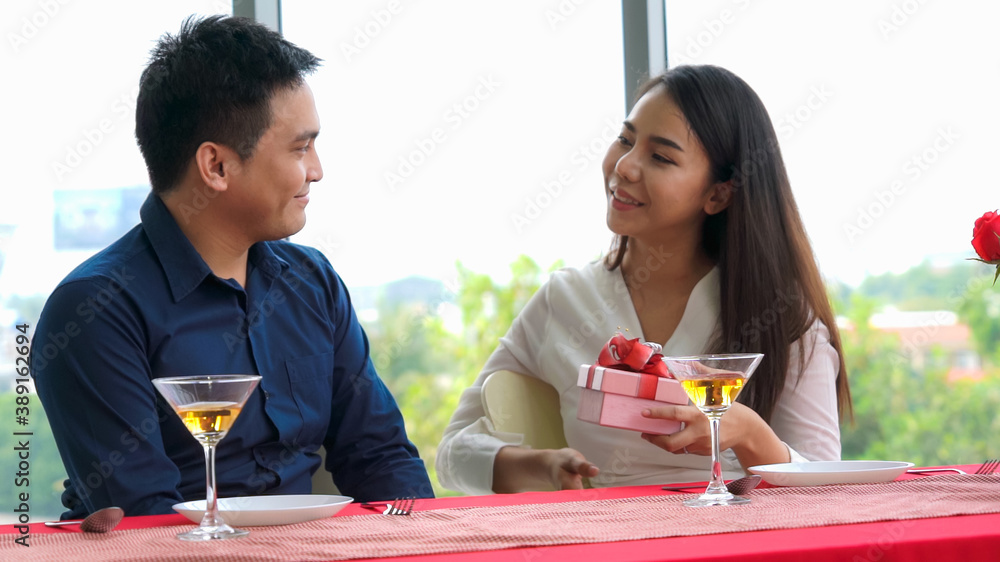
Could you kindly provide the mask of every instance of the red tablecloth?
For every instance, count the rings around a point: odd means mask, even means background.
[[[665,560],[718,561],[735,559],[757,561],[807,560],[811,562],[905,560],[923,561],[954,560],[1000,560],[1000,514],[990,514],[768,531],[602,543],[526,548],[483,552],[419,556],[420,560],[566,560],[577,562],[584,560]],[[535,504],[641,496],[659,492],[659,487],[643,486],[577,491],[543,492],[506,495],[455,497],[420,501],[419,510],[460,507]],[[181,514],[124,518],[118,529],[129,529],[174,525],[191,525]],[[31,534],[79,532],[74,528],[51,528],[32,523]],[[372,512],[354,504],[343,509],[337,516],[355,515]],[[0,540],[15,540],[16,527],[8,525],[0,528],[6,537]],[[413,561],[415,556],[383,560]],[[914,475],[903,475],[901,479],[920,478]],[[960,467],[972,472],[977,466]]]

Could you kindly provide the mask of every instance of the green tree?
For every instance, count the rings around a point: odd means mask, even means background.
[[[461,372],[470,373],[469,382],[474,378],[520,311],[541,285],[543,270],[529,257],[521,255],[510,266],[511,278],[508,284],[502,285],[496,282],[488,275],[476,273],[458,263],[459,287],[457,302],[461,311],[463,327],[463,337],[460,345],[453,349],[453,356]],[[550,272],[562,266],[562,262],[557,262],[549,268]]]
[[[963,323],[970,327],[977,351],[982,358],[993,365],[1000,365],[1000,306],[1000,294],[993,285],[992,274],[970,279],[965,292],[958,298],[951,302]]]
[[[368,331],[371,342],[371,358],[382,379],[393,391],[402,391],[408,383],[408,375],[439,372],[449,366],[449,358],[445,352],[431,343],[432,334],[436,334],[436,325],[440,323],[438,308],[441,302],[401,303],[391,304],[381,299],[378,308],[378,322]]]
[[[849,459],[872,459],[905,460],[921,465],[941,465],[961,463],[977,463],[1000,454],[1000,438],[996,437],[1000,424],[1000,379],[991,376],[978,380],[947,381],[947,366],[916,370],[898,336],[870,328],[868,321],[876,306],[872,299],[853,295],[848,314],[852,327],[842,331],[844,351],[855,409],[855,423],[842,426],[843,457]],[[946,361],[929,361],[930,366]]]
[[[953,301],[964,292],[970,281],[982,272],[982,268],[970,262],[960,262],[946,266],[933,265],[928,260],[902,273],[888,273],[866,277],[854,292],[874,300],[881,305],[891,304],[896,308],[902,310],[954,310]]]
[[[876,376],[890,381],[899,379],[901,374],[893,371],[901,367],[900,362],[888,360],[893,347],[892,343],[869,326],[868,320],[875,306],[874,301],[854,294],[851,298],[848,319],[851,327],[841,330],[843,353],[850,384],[854,409],[853,424],[842,427],[842,453],[845,458],[853,459],[864,458],[873,442],[879,442],[882,438],[879,397],[867,387],[877,382]]]

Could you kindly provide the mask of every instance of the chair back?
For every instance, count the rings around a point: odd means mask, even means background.
[[[325,467],[326,452],[325,447],[321,446],[317,452],[321,458],[320,466],[312,476],[312,494],[329,495],[342,495],[334,483],[330,472]]]
[[[558,393],[552,386],[536,378],[510,371],[500,371],[490,374],[483,384],[481,395],[485,412],[497,431],[524,434],[524,444],[536,449],[557,449],[567,447],[567,443],[564,435]]]

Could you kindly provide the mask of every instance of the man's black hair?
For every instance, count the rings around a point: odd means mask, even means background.
[[[288,42],[277,33],[252,20],[238,17],[213,16],[200,19],[193,16],[186,19],[177,35],[164,34],[152,52],[150,62],[142,75],[136,109],[136,137],[147,166],[153,191],[162,194],[179,183],[197,149],[203,143],[209,141],[231,147],[244,160],[252,156],[258,141],[272,121],[270,102],[277,91],[300,86],[321,61],[313,54]]]

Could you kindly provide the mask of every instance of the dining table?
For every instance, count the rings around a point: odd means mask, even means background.
[[[410,515],[388,515],[352,502],[330,517],[296,524],[249,527],[249,537],[200,543],[179,540],[174,536],[195,526],[181,514],[129,516],[108,534],[84,533],[76,527],[46,527],[43,522],[0,526],[0,560],[142,560],[229,561],[342,560],[359,559],[407,562],[482,561],[665,561],[854,562],[963,560],[1000,561],[1000,474],[974,475],[979,465],[949,466],[967,473],[905,473],[888,482],[802,486],[777,486],[765,483],[747,494],[752,501],[747,505],[689,508],[681,503],[704,482],[684,491],[666,491],[659,485],[417,499]]]

